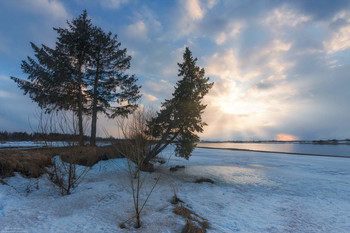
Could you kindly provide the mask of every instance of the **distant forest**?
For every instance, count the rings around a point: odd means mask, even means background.
[[[231,141],[233,140],[227,141],[202,141],[200,142],[207,143],[288,143],[307,144],[323,144],[327,145],[331,144],[335,145],[340,144],[350,144],[350,139],[346,138],[348,139],[337,139],[317,140],[299,140],[289,141],[269,140],[257,140],[247,141],[237,140]]]
[[[0,131],[0,141],[77,141],[78,139],[78,135],[71,134],[51,133],[48,134],[36,132],[32,133],[22,132],[14,132]],[[112,138],[104,138],[98,137],[97,140],[108,140]],[[88,136],[84,135],[84,140],[88,140],[91,138]]]

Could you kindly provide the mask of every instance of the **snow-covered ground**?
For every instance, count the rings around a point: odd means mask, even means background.
[[[3,148],[9,148],[13,147],[17,148],[18,147],[25,148],[44,147],[58,147],[69,146],[70,144],[66,142],[62,141],[47,141],[49,142],[41,141],[3,141],[5,142],[0,142],[0,149]],[[112,143],[106,142],[101,142],[97,141],[96,144],[99,146],[104,146],[109,145]],[[88,144],[88,142],[85,143]]]
[[[0,148],[11,147],[27,147],[25,148],[34,147],[41,147],[46,146],[48,145],[44,143],[46,142],[40,141],[3,141],[5,142],[0,142]],[[61,146],[60,143],[52,142],[56,144],[51,145],[53,146]],[[57,144],[59,145],[54,145]]]
[[[140,229],[120,229],[117,225],[133,216],[132,200],[125,171],[125,159],[102,161],[94,166],[74,193],[68,196],[60,196],[54,186],[44,177],[29,180],[18,176],[4,179],[18,190],[18,194],[13,188],[0,184],[0,232],[33,232],[37,233],[58,232],[180,232],[185,223],[184,219],[172,212],[174,206],[169,203],[175,189],[178,197],[191,209],[209,221],[210,227],[208,232],[350,232],[350,158],[313,157],[296,155],[287,155],[206,149],[196,149],[189,161],[180,158],[172,157],[168,164],[163,166],[156,172],[151,174],[144,190],[146,191],[157,176],[161,174],[160,181],[146,206],[141,220],[143,225]],[[192,183],[198,177],[212,178],[216,183]],[[168,168],[175,165],[185,165],[187,168],[171,173]],[[34,188],[38,180],[39,189]],[[25,190],[32,190],[28,194]]]

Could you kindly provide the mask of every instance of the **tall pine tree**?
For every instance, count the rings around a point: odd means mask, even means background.
[[[144,164],[146,164],[154,157],[167,147],[171,143],[175,143],[176,147],[176,155],[188,159],[196,145],[195,143],[199,141],[199,137],[196,133],[203,131],[203,127],[207,124],[202,121],[201,116],[206,106],[201,102],[203,98],[209,91],[212,87],[214,83],[209,83],[209,78],[204,77],[205,75],[205,70],[196,65],[197,58],[193,58],[191,51],[187,47],[183,55],[183,63],[178,63],[179,69],[178,76],[183,78],[179,81],[178,81],[173,94],[173,98],[162,103],[162,108],[157,114],[149,123],[150,134],[151,133],[158,139],[144,160]]]
[[[112,32],[106,33],[99,28],[95,27],[92,34],[92,42],[89,67],[87,72],[90,77],[89,85],[91,86],[88,92],[92,98],[92,101],[90,109],[92,115],[91,126],[91,132],[90,145],[95,146],[97,121],[97,113],[102,112],[110,118],[113,118],[118,115],[126,116],[128,114],[134,111],[137,107],[136,101],[142,96],[139,93],[139,88],[136,84],[137,79],[133,76],[130,76],[123,73],[130,67],[130,63],[131,57],[126,55],[126,49],[120,49],[121,44],[117,40],[117,35],[112,35]]]
[[[118,115],[125,115],[133,111],[137,107],[136,102],[140,97],[139,88],[136,84],[137,78],[122,73],[130,67],[130,61],[131,57],[126,55],[126,49],[120,49],[120,43],[117,42],[117,37],[109,33],[105,33],[99,28],[92,26],[91,21],[87,16],[87,12],[85,10],[80,16],[67,23],[69,28],[53,28],[58,34],[56,47],[52,49],[44,45],[40,48],[33,43],[31,43],[36,59],[28,57],[28,61],[22,61],[22,69],[24,73],[28,74],[27,80],[11,77],[24,92],[24,94],[28,94],[32,100],[38,103],[39,107],[43,108],[48,112],[55,110],[70,110],[74,112],[78,119],[79,145],[84,145],[83,115],[88,114],[92,116],[91,139],[91,144],[95,145],[97,119],[97,112],[104,112],[108,117],[113,118]]]
[[[43,108],[48,112],[55,110],[70,110],[74,112],[78,119],[79,145],[84,146],[83,116],[84,112],[84,106],[87,102],[87,97],[83,92],[86,86],[84,70],[89,59],[90,39],[90,33],[92,26],[90,21],[87,17],[87,12],[85,11],[80,16],[68,23],[68,29],[60,28],[53,28],[58,34],[55,50],[44,45],[40,48],[33,43],[31,43],[33,49],[35,53],[36,61],[28,56],[28,61],[22,61],[22,67],[23,72],[29,75],[26,81],[13,77],[11,77],[24,92],[24,94],[28,94],[32,100],[38,103],[39,107]]]
[[[92,26],[91,21],[92,20],[88,19],[86,10],[84,10],[83,14],[82,14],[71,22],[67,22],[68,24],[68,29],[64,28],[59,28],[55,29],[59,35],[58,40],[56,43],[56,50],[66,58],[70,62],[71,66],[70,65],[72,74],[70,78],[72,83],[76,83],[76,87],[75,110],[78,119],[79,141],[79,145],[83,147],[84,143],[83,115],[85,109],[84,104],[86,104],[88,100],[88,95],[84,91],[87,87],[87,80],[86,71],[89,60],[89,55],[91,52],[91,36]]]

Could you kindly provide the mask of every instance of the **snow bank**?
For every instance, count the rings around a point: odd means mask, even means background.
[[[120,229],[117,225],[133,216],[132,199],[126,173],[126,159],[118,159],[101,161],[92,168],[78,188],[70,196],[60,196],[56,189],[45,176],[37,179],[25,179],[18,175],[6,179],[17,191],[8,186],[0,185],[0,233],[14,229],[35,233],[60,232],[180,232],[185,223],[183,219],[172,212],[174,206],[169,203],[175,189],[179,198],[184,201],[186,206],[208,220],[211,227],[208,232],[350,232],[350,159],[300,156],[219,150],[196,149],[189,161],[174,157],[156,172],[148,175],[148,181],[142,194],[145,196],[155,178],[161,173],[161,178],[143,213],[141,229]],[[205,183],[197,184],[193,182],[201,176],[214,180],[215,184]],[[182,165],[187,167],[170,173],[169,166]],[[169,157],[168,152],[163,157]]]

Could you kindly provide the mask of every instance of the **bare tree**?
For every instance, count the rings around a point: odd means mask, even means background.
[[[153,138],[150,134],[145,134],[148,130],[147,123],[152,117],[155,114],[149,110],[137,110],[132,115],[127,118],[118,118],[117,122],[124,139],[119,141],[115,147],[117,151],[127,159],[127,175],[132,195],[135,214],[136,215],[124,222],[127,222],[135,218],[136,220],[136,228],[141,227],[141,214],[159,180],[160,175],[158,175],[148,191],[144,192],[143,188],[146,180],[146,177],[151,175],[140,170],[143,166],[146,156],[152,148]],[[143,196],[141,193],[142,189]]]
[[[42,136],[44,142],[47,147],[53,150],[56,146],[63,147],[60,150],[60,156],[56,156],[52,158],[52,167],[46,169],[50,179],[59,189],[62,195],[67,195],[71,194],[72,190],[78,186],[82,179],[87,173],[89,171],[89,167],[83,167],[77,168],[79,148],[76,141],[78,132],[78,126],[76,117],[73,113],[71,116],[66,112],[51,112],[49,115],[42,112],[36,115],[39,122],[38,129]],[[59,133],[65,135],[66,137],[63,141],[55,142],[50,139],[50,135],[54,134]],[[60,142],[60,146],[56,144]]]

